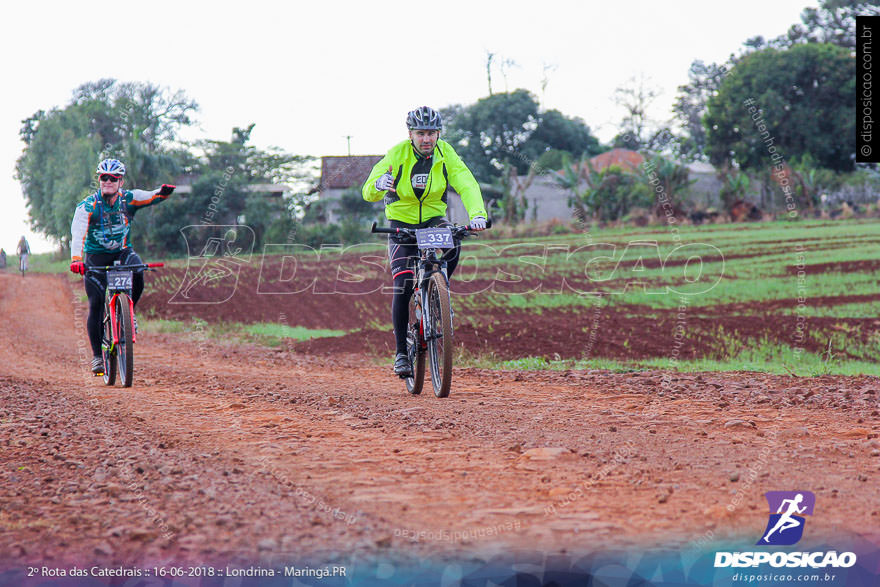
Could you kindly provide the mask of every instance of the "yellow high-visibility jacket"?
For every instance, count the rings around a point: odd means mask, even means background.
[[[410,140],[406,140],[391,148],[383,159],[376,164],[362,188],[363,199],[373,202],[384,200],[386,217],[390,220],[395,220],[411,224],[421,223],[431,218],[446,215],[447,207],[447,190],[450,185],[460,196],[471,220],[477,216],[487,217],[479,185],[470,171],[449,143],[439,139],[435,147],[426,186],[422,198],[417,197],[411,183],[412,170],[417,161],[417,156]],[[375,181],[387,171],[392,170],[396,192],[376,190]]]

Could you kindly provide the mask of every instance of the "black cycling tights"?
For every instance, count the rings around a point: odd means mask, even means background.
[[[419,251],[415,244],[400,245],[391,236],[388,244],[393,284],[392,315],[397,353],[406,353],[406,334],[409,316],[409,302],[414,290],[414,270],[419,257]],[[407,224],[392,220],[390,224],[390,228],[421,228],[451,225],[444,217],[438,217],[421,224]],[[446,252],[443,257],[447,260],[447,276],[451,278],[458,263],[460,251],[460,241],[455,241],[455,248]]]
[[[87,321],[87,328],[90,342],[94,356],[101,356],[102,327],[106,282],[106,272],[92,272],[85,275],[84,282],[89,304],[89,313]],[[85,267],[103,266],[112,265],[115,260],[120,260],[120,264],[142,264],[141,258],[130,248],[114,253],[104,253],[86,254]],[[136,305],[144,289],[144,283],[143,270],[134,272],[132,283],[132,301]]]

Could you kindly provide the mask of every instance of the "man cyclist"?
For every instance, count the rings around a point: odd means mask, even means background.
[[[103,361],[101,355],[102,327],[106,279],[106,274],[101,272],[85,273],[88,267],[113,265],[114,261],[119,260],[121,264],[141,264],[143,260],[132,250],[129,235],[132,218],[138,210],[165,200],[175,189],[174,185],[164,184],[158,189],[150,191],[139,190],[123,191],[125,168],[123,163],[115,159],[105,159],[98,165],[99,189],[78,204],[71,224],[71,258],[70,271],[84,276],[84,283],[89,302],[87,328],[93,355],[91,369],[94,374],[103,373]],[[143,271],[134,271],[132,283],[132,301],[136,305],[143,291],[144,285]]]
[[[19,257],[20,270],[23,275],[28,268],[28,256],[30,253],[29,243],[23,234],[16,248],[16,253]]]
[[[406,123],[410,138],[392,147],[375,166],[362,188],[363,199],[373,202],[383,200],[385,207],[385,213],[391,228],[422,228],[451,225],[446,217],[448,188],[452,187],[459,194],[470,218],[469,228],[476,231],[485,230],[487,215],[479,186],[472,174],[448,142],[438,139],[442,124],[440,113],[426,106],[422,106],[408,113]],[[417,246],[413,244],[401,244],[394,235],[390,235],[388,246],[393,284],[392,315],[396,345],[394,372],[401,377],[412,376],[412,366],[407,355],[406,338],[409,302],[414,290],[414,267],[419,255]],[[448,277],[452,276],[459,260],[460,242],[455,242],[455,248],[445,254]]]

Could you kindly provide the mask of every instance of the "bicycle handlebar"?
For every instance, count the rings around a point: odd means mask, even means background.
[[[118,265],[102,266],[88,267],[86,272],[93,271],[123,270],[130,269],[146,269],[160,267],[164,267],[164,263],[160,262],[155,263],[138,264],[124,265]]]
[[[415,229],[407,228],[390,228],[378,227],[376,222],[374,221],[371,227],[371,233],[402,235],[410,236],[415,239]],[[463,234],[471,232],[468,226],[460,226],[458,225],[450,227],[454,235],[459,234],[463,235]],[[491,219],[487,219],[487,228],[491,228],[492,224]]]

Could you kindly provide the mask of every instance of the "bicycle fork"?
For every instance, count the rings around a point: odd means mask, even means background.
[[[111,354],[115,349],[116,345],[118,342],[118,331],[117,327],[118,321],[118,317],[116,313],[116,306],[117,294],[114,294],[107,303],[107,311],[108,315],[104,316],[104,320],[109,320],[111,337],[109,341],[104,341],[104,349]],[[105,346],[109,343],[109,347]]]
[[[104,349],[112,353],[119,342],[119,331],[118,327],[119,321],[119,317],[117,313],[117,305],[118,293],[114,293],[110,299],[108,305],[109,317],[105,316],[105,319],[110,319],[110,329],[112,334],[112,338],[109,342],[111,347]],[[133,302],[130,296],[127,296],[128,306],[127,310],[132,318],[131,322],[132,326],[132,341],[136,343],[136,333],[133,327],[133,317],[134,313],[133,306]]]
[[[442,338],[443,334],[435,331],[435,322],[430,302],[428,298],[428,287],[427,286],[419,288],[421,295],[419,299],[421,300],[421,318],[420,323],[423,329],[422,333],[426,349],[427,342],[438,338]],[[442,272],[445,278],[445,271]],[[427,285],[427,280],[424,281]]]
[[[413,294],[416,300],[416,316],[418,323],[418,339],[417,337],[419,351],[422,352],[427,349],[427,336],[428,330],[426,327],[427,318],[426,313],[426,300],[423,295],[424,288],[417,286]]]

